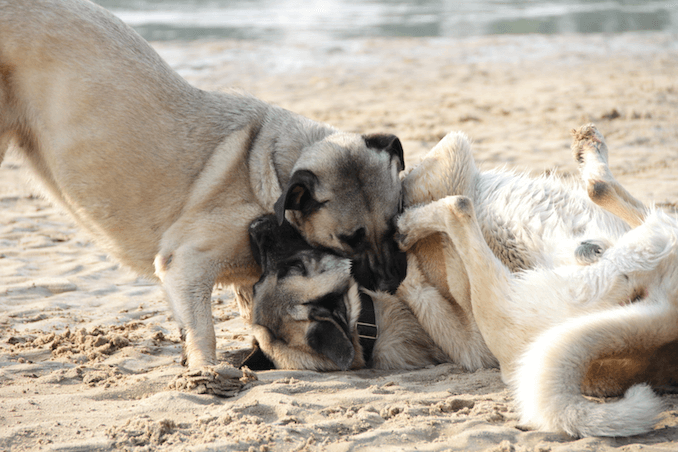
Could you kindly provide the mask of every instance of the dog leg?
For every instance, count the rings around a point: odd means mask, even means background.
[[[477,294],[484,300],[493,298],[493,294],[502,295],[501,291],[512,277],[510,272],[496,257],[488,246],[484,239],[475,215],[470,199],[462,196],[450,196],[419,207],[409,209],[397,220],[398,230],[396,240],[403,250],[407,250],[417,241],[433,233],[439,232],[448,236],[459,254],[470,280],[472,293]],[[476,278],[490,276],[491,284],[473,284]]]
[[[576,130],[572,130],[573,140],[571,147],[574,157],[579,164],[580,173],[587,189],[590,199],[596,204],[627,222],[633,228],[639,226],[643,221],[647,212],[645,205],[630,194],[613,176],[608,165],[608,149],[601,133],[591,123]]]
[[[216,364],[216,341],[211,310],[211,293],[218,274],[218,268],[212,263],[207,262],[198,249],[190,246],[183,246],[170,253],[161,253],[156,256],[155,262],[156,274],[162,281],[175,318],[179,325],[184,343],[183,361],[191,368],[196,368]]]
[[[473,318],[469,303],[462,297],[453,296],[449,290],[440,290],[434,287],[430,283],[419,270],[420,265],[415,264],[417,257],[410,253],[408,259],[414,259],[408,267],[408,275],[399,288],[397,294],[400,299],[406,303],[416,317],[419,323],[438,346],[450,358],[456,363],[472,371],[486,367],[496,367],[497,361],[489,350]],[[445,265],[441,262],[435,265]],[[447,293],[447,298],[442,294]]]
[[[156,274],[162,282],[175,318],[185,336],[184,349],[187,366],[193,368],[216,364],[216,343],[211,308],[211,294],[215,283],[231,283],[241,287],[254,284],[260,273],[259,267],[253,264],[247,231],[250,221],[263,213],[258,206],[246,203],[225,207],[230,211],[241,212],[237,217],[224,216],[220,208],[213,212],[206,212],[202,209],[191,210],[177,220],[162,237],[161,248],[154,261]],[[226,235],[223,231],[243,231]]]
[[[408,251],[414,244],[431,235],[437,233],[446,233],[444,216],[440,208],[441,200],[423,205],[406,209],[404,213],[397,218],[397,232],[394,238],[402,251]]]
[[[462,261],[469,279],[471,297],[462,297],[458,301],[464,311],[471,312],[488,347],[500,362],[511,359],[513,349],[503,343],[521,342],[523,338],[513,337],[521,333],[512,331],[515,324],[508,298],[512,274],[493,253],[485,241],[476,218],[470,199],[460,196],[450,196],[420,207],[409,209],[398,220],[399,235],[395,238],[405,250],[417,240],[432,232],[440,232],[446,234],[452,242]],[[470,306],[463,304],[470,299]]]

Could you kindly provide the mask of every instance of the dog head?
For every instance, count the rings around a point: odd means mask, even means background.
[[[356,275],[361,285],[371,290],[395,291],[406,274],[406,258],[394,241],[395,227],[394,217],[402,210],[402,190],[399,174],[404,168],[403,150],[399,139],[392,135],[380,135],[360,136],[355,134],[335,133],[314,144],[304,152],[295,165],[288,181],[284,181],[283,193],[275,204],[274,209],[279,225],[288,219],[310,244],[317,247],[329,248],[340,255],[354,260],[359,271]]]
[[[316,249],[310,246],[288,222],[278,226],[275,216],[265,216],[254,221],[250,227],[250,242],[253,254],[263,270],[261,278],[254,286],[252,323],[256,340],[266,356],[255,354],[244,363],[254,370],[276,367],[281,368],[325,370],[344,370],[364,365],[356,331],[360,305],[357,285],[350,272],[350,261],[327,250]],[[267,357],[275,366],[264,367]]]

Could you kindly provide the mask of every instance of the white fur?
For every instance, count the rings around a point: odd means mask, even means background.
[[[575,436],[615,436],[640,434],[652,429],[662,408],[661,401],[647,385],[634,385],[618,403],[598,404],[583,397],[580,387],[589,364],[596,359],[618,353],[651,350],[678,338],[678,311],[675,304],[678,287],[678,222],[661,211],[646,208],[614,180],[607,166],[607,148],[602,137],[593,126],[585,126],[574,133],[573,153],[580,163],[584,185],[549,176],[534,178],[502,170],[479,172],[470,156],[470,146],[463,134],[451,134],[440,142],[418,169],[412,170],[403,181],[409,207],[398,221],[401,247],[407,251],[431,234],[440,233],[449,238],[445,253],[456,253],[463,264],[453,267],[468,277],[469,297],[454,297],[464,312],[473,312],[469,322],[481,332],[487,346],[500,363],[503,378],[514,391],[523,422],[541,429],[564,431]],[[441,318],[431,319],[429,313],[445,311],[434,307],[422,309],[420,300],[405,297],[424,327],[443,350],[458,349],[459,339],[468,337],[468,328],[457,330],[456,321],[447,315],[451,331],[439,333]],[[589,266],[580,266],[575,251],[584,239],[611,246]],[[441,297],[428,297],[426,303],[441,304]],[[633,300],[639,291],[645,295],[641,301]],[[448,258],[448,273],[453,269]]]

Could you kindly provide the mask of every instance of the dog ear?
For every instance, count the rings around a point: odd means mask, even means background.
[[[296,170],[293,174],[286,188],[273,206],[279,225],[284,222],[286,210],[298,210],[307,213],[316,209],[320,204],[314,197],[316,186],[318,182],[317,176],[311,170]]]
[[[377,149],[388,152],[393,157],[397,158],[400,165],[399,171],[405,170],[404,152],[400,141],[397,136],[389,134],[370,134],[368,135],[363,135],[363,140],[364,138],[367,147]]]
[[[315,351],[323,355],[332,361],[342,370],[347,370],[353,362],[355,355],[355,351],[352,343],[341,328],[334,321],[320,321],[314,323],[307,332],[306,339],[309,346]]]
[[[269,249],[273,240],[273,228],[276,227],[276,219],[271,215],[267,215],[255,219],[250,225],[248,229],[250,240],[250,246],[253,257],[257,264],[263,269],[266,267],[263,261],[265,255],[264,250]]]
[[[251,370],[256,371],[271,370],[276,368],[276,367],[272,360],[263,352],[259,346],[259,344],[255,342],[254,346],[251,352],[240,365],[238,368],[247,367]]]

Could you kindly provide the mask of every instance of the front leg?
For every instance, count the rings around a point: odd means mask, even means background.
[[[262,213],[257,206],[242,205],[229,209],[216,209],[208,213],[194,212],[181,218],[164,234],[160,251],[155,259],[155,270],[165,289],[170,306],[182,332],[185,362],[190,369],[216,364],[216,342],[211,307],[211,293],[216,282],[236,284],[240,286],[252,285],[259,276],[260,271],[251,254],[247,229],[251,221]]]
[[[219,265],[214,259],[192,246],[186,245],[169,252],[158,254],[155,260],[156,275],[161,279],[174,317],[180,328],[184,348],[181,363],[193,368],[217,364],[216,355],[216,340],[211,309],[211,295],[219,270]]]
[[[471,200],[462,196],[451,196],[431,204],[431,217],[439,218],[435,226],[449,237],[462,262],[468,277],[470,288],[470,300],[473,317],[489,349],[499,362],[504,373],[504,367],[513,360],[520,343],[524,340],[520,329],[516,329],[516,314],[511,298],[513,277],[509,269],[495,256],[483,237]]]
[[[398,221],[399,233],[397,237],[404,249],[408,249],[408,273],[398,290],[398,297],[408,305],[421,325],[438,346],[455,362],[470,370],[474,370],[484,367],[496,366],[496,360],[487,347],[475,321],[472,310],[468,280],[464,265],[455,248],[453,238],[449,237],[449,220],[445,199],[414,208],[407,209]]]

